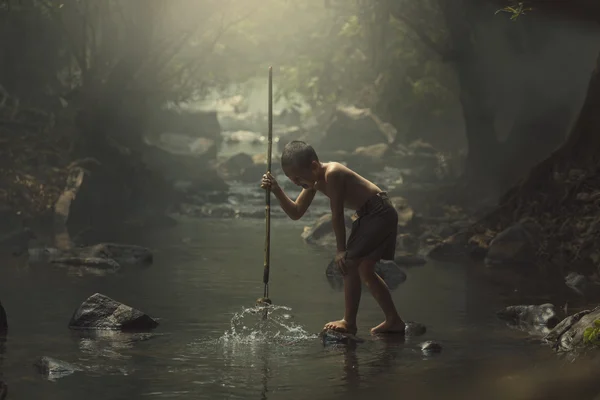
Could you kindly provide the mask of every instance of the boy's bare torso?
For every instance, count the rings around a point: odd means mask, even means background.
[[[315,188],[329,198],[331,189],[328,183],[328,175],[332,172],[338,172],[343,178],[343,192],[342,196],[344,200],[344,208],[358,211],[367,200],[374,195],[382,191],[379,187],[347,167],[342,164],[335,162],[322,163],[325,170],[324,175],[324,179],[318,181]]]

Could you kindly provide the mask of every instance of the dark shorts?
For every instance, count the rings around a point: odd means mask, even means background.
[[[356,213],[358,218],[353,222],[351,232],[347,242],[347,251],[346,258],[351,260],[366,259],[377,261],[382,260],[393,260],[395,255],[396,242],[398,219],[398,214],[388,197],[386,192],[381,192],[369,198],[361,208]]]

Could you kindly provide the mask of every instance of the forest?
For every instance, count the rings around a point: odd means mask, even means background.
[[[272,65],[275,94],[273,167],[285,189],[294,192],[278,166],[281,148],[290,140],[301,139],[314,145],[322,161],[340,161],[376,182],[390,194],[400,217],[395,262],[401,266],[425,265],[429,260],[471,263],[482,269],[508,269],[534,284],[557,285],[582,296],[569,301],[577,315],[554,340],[556,344],[567,330],[587,344],[600,340],[600,330],[586,330],[600,312],[586,310],[600,298],[600,4],[594,0],[303,0],[0,0],[0,246],[14,258],[43,245],[65,252],[99,243],[101,232],[126,228],[167,230],[183,217],[207,221],[215,219],[250,219],[261,225],[265,214],[259,179],[266,170],[267,70]],[[335,246],[330,221],[318,206],[300,233],[306,243],[326,250]],[[506,310],[504,318],[525,319],[519,310]],[[545,309],[536,309],[530,312],[541,316]],[[285,215],[273,209],[274,218]]]

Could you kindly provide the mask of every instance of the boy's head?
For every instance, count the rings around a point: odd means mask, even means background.
[[[313,188],[317,182],[320,165],[318,157],[313,147],[302,141],[295,140],[287,144],[282,151],[281,164],[283,171],[288,178],[294,183],[306,189]]]

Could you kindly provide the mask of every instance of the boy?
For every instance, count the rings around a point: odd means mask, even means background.
[[[297,199],[293,201],[284,192],[270,173],[263,175],[261,185],[263,189],[270,189],[276,197],[285,213],[293,220],[299,220],[309,207],[318,190],[330,198],[333,228],[336,237],[337,247],[335,262],[344,277],[345,314],[343,319],[325,324],[325,329],[356,334],[357,330],[356,320],[361,294],[361,279],[365,283],[385,314],[385,321],[371,329],[371,333],[404,333],[405,324],[397,312],[386,284],[375,272],[375,263],[381,259],[394,260],[398,215],[385,193],[374,184],[338,162],[321,163],[313,147],[301,141],[292,141],[284,147],[281,158],[281,166],[286,176],[294,183],[303,188]],[[354,222],[347,244],[344,218],[344,207],[357,211],[358,219]]]

